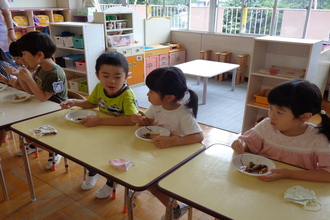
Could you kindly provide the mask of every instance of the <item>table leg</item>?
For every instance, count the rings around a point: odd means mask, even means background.
[[[5,200],[9,200],[9,198],[6,185],[2,169],[1,164],[1,157],[0,159],[0,177],[1,181],[0,181],[3,194]]]
[[[36,197],[35,193],[34,188],[32,177],[29,163],[27,155],[25,146],[24,145],[24,140],[23,136],[20,135],[19,139],[20,141],[20,145],[22,149],[22,154],[25,167],[26,175],[27,175],[27,179],[30,191],[31,199],[31,201],[36,201]]]
[[[206,97],[208,82],[208,78],[206,77],[204,77],[204,81],[203,92],[202,104],[205,105],[206,103]]]
[[[165,220],[173,220],[173,213],[174,203],[174,199],[172,198],[170,198],[166,207],[165,218]]]
[[[65,157],[64,156],[64,161],[66,172],[67,173],[69,173],[70,172],[68,159]]]
[[[128,214],[127,219],[129,220],[133,220],[134,218],[134,213],[133,200],[134,192],[132,193],[130,193],[130,189],[126,187],[125,186],[126,195],[125,195],[127,199],[127,204],[126,204],[128,207]]]
[[[231,91],[234,91],[235,90],[235,86],[236,78],[237,69],[234,69],[232,73],[232,80]]]

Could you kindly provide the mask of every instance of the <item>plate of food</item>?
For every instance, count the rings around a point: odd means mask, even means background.
[[[23,102],[27,100],[28,98],[29,100],[30,94],[23,92],[19,92],[21,93],[12,94],[5,96],[4,99],[10,102],[14,103]]]
[[[135,133],[136,137],[137,137],[142,140],[150,142],[152,142],[151,139],[157,136],[170,136],[170,131],[167,129],[163,127],[155,126],[146,126],[150,129],[149,131],[146,127],[142,127],[136,130]]]
[[[75,110],[77,111],[73,111],[67,114],[66,114],[65,118],[70,121],[77,123],[82,120],[88,116],[97,116],[97,113],[93,111],[87,110]]]
[[[232,158],[232,163],[231,161],[232,166],[240,172],[244,174],[252,176],[256,176],[267,175],[271,173],[270,170],[276,168],[275,164],[269,159],[265,157],[259,155],[251,154],[241,154],[243,155],[239,155]]]
[[[0,83],[0,91],[2,91],[8,87],[6,84],[4,84]]]

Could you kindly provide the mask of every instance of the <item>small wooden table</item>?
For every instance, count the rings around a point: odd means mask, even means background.
[[[179,146],[163,149],[159,149],[155,147],[154,143],[144,141],[136,137],[134,133],[140,127],[134,126],[99,126],[88,128],[81,124],[65,120],[65,115],[72,110],[62,110],[57,112],[49,114],[19,123],[12,125],[11,129],[23,136],[28,138],[50,150],[60,154],[69,159],[108,178],[126,187],[135,191],[142,191],[147,189],[168,174],[201,152],[206,148],[201,144],[192,144]],[[36,140],[28,130],[45,124],[55,127],[58,132],[56,135],[47,135]],[[135,165],[126,171],[116,169],[108,163],[111,159],[126,158],[134,162]],[[126,196],[128,203],[128,219],[133,219],[133,206],[132,195],[126,189]],[[108,116],[96,111],[99,116],[106,117]]]
[[[233,71],[231,89],[233,92],[235,88],[235,84],[236,74],[237,68],[241,65],[215,61],[196,59],[198,60],[195,60],[176,65],[175,66],[179,68],[183,71],[184,74],[188,75],[197,76],[198,78],[198,83],[196,84],[199,84],[199,79],[200,77],[204,78],[203,95],[202,104],[206,104],[206,95],[207,91],[208,79],[217,75],[222,74],[229,71]]]
[[[261,180],[256,177],[249,176],[239,172],[231,164],[231,160],[233,156],[233,150],[228,146],[222,146],[216,145],[209,148],[199,155],[160,181],[158,185],[161,191],[175,199],[179,200],[221,220],[228,219],[242,220],[245,219],[259,219],[276,220],[281,219],[292,220],[329,219],[330,213],[330,183],[324,183],[287,179],[283,179],[270,182],[266,182]],[[323,209],[317,212],[307,211],[300,205],[290,202],[284,201],[284,192],[291,187],[296,185],[299,185],[307,189],[314,191],[319,202],[323,205]],[[276,167],[283,167],[291,169],[300,169],[289,165],[274,161]]]

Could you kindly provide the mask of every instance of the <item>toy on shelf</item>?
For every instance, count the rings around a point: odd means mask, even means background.
[[[304,78],[306,70],[302,69],[298,69],[286,67],[282,67],[274,65],[270,66],[272,67],[261,69],[260,68],[259,73],[267,74],[272,75],[280,76],[289,78],[298,79]]]

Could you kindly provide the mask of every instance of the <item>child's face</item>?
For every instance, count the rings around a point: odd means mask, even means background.
[[[281,131],[281,133],[286,134],[290,133],[291,134],[298,131],[300,127],[300,126],[303,122],[300,118],[295,118],[290,109],[285,107],[280,107],[276,105],[270,105],[268,115],[271,120],[271,125],[272,125],[274,129]]]
[[[13,59],[17,65],[20,65],[21,63],[26,66],[28,66],[27,62],[24,61],[23,57],[15,56],[13,56]]]
[[[102,86],[106,91],[108,95],[116,95],[122,89],[126,79],[126,75],[124,69],[124,68],[111,65],[104,64],[100,66],[100,69],[97,75],[98,79],[99,79]]]
[[[33,56],[30,52],[26,51],[22,51],[23,56],[22,57],[24,61],[29,65],[27,66],[33,67],[38,65],[40,61],[37,60],[39,60],[37,55]]]
[[[154,105],[162,105],[163,103],[161,98],[159,94],[156,92],[152,90],[149,90],[149,92],[147,94],[149,102]]]

